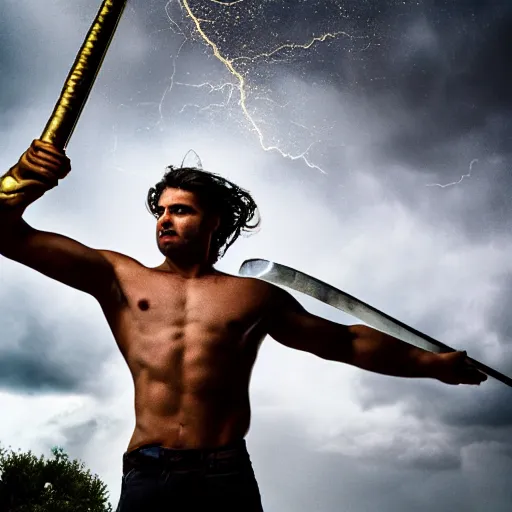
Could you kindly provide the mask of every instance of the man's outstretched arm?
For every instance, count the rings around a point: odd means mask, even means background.
[[[366,370],[391,376],[417,378],[433,378],[449,384],[478,384],[487,379],[486,375],[467,363],[465,352],[456,352],[440,354],[432,353],[416,347],[365,325],[345,326],[308,313],[288,292],[274,287],[271,302],[268,327],[268,334],[283,345],[314,354],[324,359],[346,363]]]
[[[109,258],[110,251],[101,251],[90,248],[68,237],[54,233],[38,230],[29,225],[22,217],[27,207],[58,184],[69,172],[71,168],[69,160],[63,152],[50,144],[35,140],[16,165],[11,168],[0,180],[0,255],[32,268],[49,277],[93,296],[100,301],[121,295],[120,288],[113,265]]]

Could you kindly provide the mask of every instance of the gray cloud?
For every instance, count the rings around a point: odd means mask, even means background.
[[[45,305],[34,301],[31,295],[22,289],[12,286],[2,290],[3,297],[1,342],[0,349],[0,388],[7,392],[38,395],[58,393],[97,393],[97,373],[110,349],[106,350],[90,342],[97,336],[85,319],[68,318],[58,321],[45,315]]]
[[[444,464],[416,464],[405,469],[396,464],[397,449],[372,458],[366,457],[362,449],[352,457],[330,452],[321,452],[305,438],[300,436],[301,427],[282,416],[270,422],[262,419],[254,421],[259,433],[251,435],[249,445],[254,453],[253,462],[256,474],[261,483],[263,500],[267,510],[281,510],[285,512],[296,510],[311,510],[334,511],[342,509],[363,511],[378,510],[386,511],[407,510],[429,511],[434,506],[439,511],[464,510],[474,512],[488,510],[506,512],[511,493],[506,484],[507,476],[505,472],[509,462],[499,468],[500,463],[489,461],[489,450],[475,446],[464,452],[464,469],[460,469],[460,455],[454,459],[455,465],[449,462],[449,454],[440,456],[448,462]],[[274,459],[270,467],[263,463],[263,456]],[[487,453],[485,460],[477,460],[483,452]],[[458,448],[446,446],[447,451],[458,451]],[[423,446],[427,453],[430,447]]]

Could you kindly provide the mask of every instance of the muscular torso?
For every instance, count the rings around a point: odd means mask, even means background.
[[[260,281],[240,278],[219,273],[188,279],[161,270],[149,269],[129,257],[109,256],[116,269],[119,288],[100,302],[113,334],[132,374],[135,391],[135,429],[128,447],[128,451],[149,443],[158,443],[171,448],[201,448],[221,446],[245,436],[250,424],[249,381],[259,346],[265,334],[264,319],[270,286]]]

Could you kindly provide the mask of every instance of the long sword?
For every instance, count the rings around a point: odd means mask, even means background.
[[[125,8],[127,0],[104,0],[79,52],[68,76],[53,112],[40,138],[43,142],[51,143],[59,149],[65,150],[91,91],[113,37]],[[15,174],[16,165],[0,178],[0,207],[14,208],[23,207],[24,188],[24,179]]]
[[[70,139],[91,91],[124,10],[128,0],[104,0],[79,52],[68,76],[58,101],[41,137],[44,142],[52,143],[60,149],[65,149]]]
[[[289,267],[262,259],[251,259],[245,261],[240,268],[239,275],[258,278],[278,285],[285,286],[308,295],[357,318],[370,326],[410,344],[431,352],[439,353],[443,352],[454,352],[455,350],[447,345],[399,321],[354,297],[336,288],[313,277]],[[512,379],[474,359],[467,357],[468,361],[482,372],[512,387]]]

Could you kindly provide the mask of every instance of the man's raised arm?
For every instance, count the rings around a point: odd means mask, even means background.
[[[71,169],[69,159],[53,145],[36,140],[22,156],[17,164],[0,179],[0,254],[10,259],[32,268],[51,278],[101,299],[109,295],[117,283],[113,266],[101,251],[95,250],[65,236],[34,229],[23,220],[22,215],[27,207],[49,190],[57,186],[59,179],[63,179]]]
[[[311,353],[327,360],[347,363],[369,371],[397,377],[433,378],[449,384],[479,384],[488,377],[466,362],[466,354],[462,352],[435,354],[413,346],[370,327],[363,325],[346,326],[309,314],[288,292],[275,287],[272,294],[268,330],[268,334],[276,340],[286,346]]]

